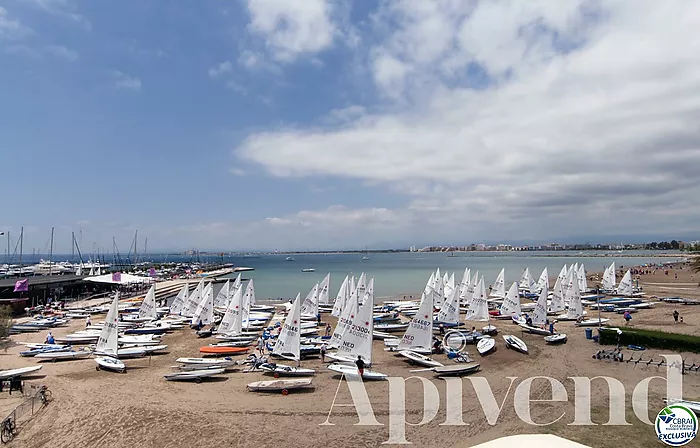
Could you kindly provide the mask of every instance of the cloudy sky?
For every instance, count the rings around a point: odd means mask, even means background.
[[[393,245],[543,240],[564,238],[599,239],[614,235],[670,236],[700,234],[700,1],[595,1],[505,0],[483,1],[215,0],[200,2],[165,0],[117,1],[41,0],[0,0],[0,218],[0,231],[10,230],[14,239],[25,225],[25,248],[44,249],[52,226],[56,226],[56,250],[69,250],[71,231],[82,232],[84,250],[112,247],[112,236],[125,252],[136,228],[153,249],[291,249],[384,247]]]

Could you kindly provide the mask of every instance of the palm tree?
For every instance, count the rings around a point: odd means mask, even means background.
[[[691,262],[691,269],[693,272],[700,273],[700,255],[696,255]]]

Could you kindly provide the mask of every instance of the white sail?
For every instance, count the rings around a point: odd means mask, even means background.
[[[547,305],[548,289],[546,285],[541,291],[532,316],[532,323],[535,325],[545,325],[547,321]]]
[[[373,316],[374,300],[373,289],[374,279],[372,278],[368,281],[367,290],[363,299],[363,303],[359,308],[357,312],[351,319],[349,327],[344,333],[338,346],[337,353],[341,355],[356,357],[361,356],[364,362],[371,365],[372,359],[373,325]]]
[[[349,293],[350,295],[355,291],[356,287],[356,281],[354,275],[353,275],[350,280],[350,284]]]
[[[476,271],[467,289],[467,293],[466,293],[464,302],[467,308],[468,309],[472,302],[474,297],[475,291],[478,285],[478,276],[479,272]]]
[[[631,296],[633,293],[633,286],[631,272],[629,269],[624,275],[619,284],[617,290],[617,294],[620,295]]]
[[[500,308],[500,314],[510,316],[519,316],[522,314],[518,286],[517,282],[513,282],[507,293],[505,298]]]
[[[446,299],[450,297],[454,288],[454,274],[451,274],[451,277],[446,275],[448,273],[444,274],[448,277],[446,282],[444,282],[443,292],[444,294],[444,299]],[[451,279],[452,283],[449,283]]]
[[[476,288],[471,302],[466,315],[465,320],[480,321],[488,321],[489,319],[488,306],[483,277],[481,277]]]
[[[440,308],[444,300],[444,283],[442,277],[436,276],[435,286],[433,289],[433,299],[434,301],[433,306]]]
[[[312,289],[311,289],[302,303],[301,308],[301,315],[311,315],[315,317],[318,313],[318,301],[319,283],[316,283]]]
[[[552,298],[550,306],[550,312],[559,312],[564,310],[565,306],[564,300],[564,296],[562,284],[562,280],[558,277],[555,283],[554,288],[552,292]]]
[[[585,270],[583,262],[579,267],[578,273],[578,277],[579,289],[582,293],[584,293],[589,290],[588,289],[587,280]]]
[[[457,324],[459,323],[459,288],[453,288],[451,293],[448,297],[443,303],[437,316],[437,321],[444,323]]]
[[[363,271],[360,276],[358,280],[356,285],[357,295],[358,300],[362,300],[366,291],[366,286],[367,278],[366,280],[366,275]]]
[[[230,280],[227,280],[225,284],[222,287],[214,300],[214,306],[219,307],[227,306],[229,300]]]
[[[537,283],[536,290],[541,291],[545,286],[548,290],[549,284],[548,270],[546,266],[542,272]]]
[[[573,267],[567,271],[566,280],[562,283],[562,287],[564,294],[564,302],[568,304],[573,296],[574,292],[574,283],[578,284],[577,276],[575,271]]]
[[[192,316],[194,313],[201,299],[204,287],[204,279],[201,279],[194,291],[189,296],[186,301],[181,314],[185,316]]]
[[[240,334],[242,331],[242,312],[243,292],[242,288],[238,287],[235,292],[227,307],[227,309],[217,329],[217,333],[223,333]]]
[[[352,320],[358,311],[359,307],[359,299],[357,296],[358,288],[355,288],[346,303],[338,319],[338,321],[331,337],[330,347],[338,347],[346,330],[350,327]]]
[[[300,360],[300,317],[301,311],[300,298],[300,294],[298,294],[289,313],[286,318],[279,336],[272,353],[276,355],[282,355],[290,357],[298,361]]]
[[[254,282],[251,278],[246,286],[242,301],[242,321],[245,328],[249,328],[249,322],[250,308],[255,302],[255,295]]]
[[[602,285],[603,289],[611,291],[615,289],[616,284],[615,263],[613,262],[605,271],[603,278]]]
[[[563,287],[567,277],[567,267],[568,266],[564,265],[557,278],[557,279],[561,281]]]
[[[200,322],[205,325],[213,323],[213,303],[214,299],[213,294],[213,286],[210,282],[206,287],[202,295],[202,298],[195,311],[191,320],[191,324],[196,324]]]
[[[435,291],[430,291],[420,305],[415,315],[411,320],[407,329],[403,337],[398,346],[398,350],[425,349],[431,349],[432,345],[433,311]]]
[[[441,276],[440,270],[441,269],[437,268],[433,277],[433,281],[431,285],[431,288],[434,289],[437,285],[438,279],[439,279],[443,278]]]
[[[496,297],[504,298],[506,293],[505,289],[504,270],[503,268],[498,275],[496,281],[495,281],[491,292],[491,296]]]
[[[573,317],[577,318],[583,316],[583,308],[581,300],[581,295],[578,287],[578,283],[575,272],[573,273],[574,281],[572,282],[571,293],[571,297],[569,302],[569,306],[567,314],[569,317]]]
[[[119,294],[117,291],[105,319],[104,324],[96,345],[96,351],[100,353],[117,356],[118,347],[118,323],[119,317],[118,313],[119,301]]]
[[[337,318],[339,317],[341,313],[346,301],[349,296],[349,276],[346,276],[342,284],[336,297],[335,301],[331,315]]]
[[[364,305],[366,299],[371,296],[373,299],[374,295],[374,278],[371,278],[366,287],[364,296],[360,302],[360,306]]]
[[[175,298],[170,306],[170,314],[179,314],[183,309],[187,299],[188,298],[189,286],[186,282],[182,287],[178,294]]]
[[[138,315],[140,319],[157,319],[156,306],[155,289],[155,285],[152,285],[149,290],[141,304]]]
[[[466,296],[467,290],[469,286],[471,279],[471,275],[470,268],[466,267],[462,279],[459,286],[459,300],[462,301]]]
[[[531,275],[528,267],[527,266],[521,277],[519,284],[519,289],[532,292],[532,286],[534,283],[534,281]]]
[[[318,303],[321,304],[326,305],[330,304],[329,296],[330,280],[330,272],[324,278],[320,284],[319,289],[319,293]]]
[[[435,274],[436,273],[432,272],[424,288],[424,292],[423,293],[424,295],[429,293],[429,291],[433,289],[435,285]]]

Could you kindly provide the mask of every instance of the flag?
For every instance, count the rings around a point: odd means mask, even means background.
[[[187,275],[191,274],[191,269],[186,269],[186,273]]]
[[[24,292],[28,291],[28,279],[23,279],[25,280],[18,280],[15,284],[14,292]]]
[[[149,270],[149,276],[153,277],[157,275],[156,274],[155,268],[151,267]]]
[[[121,273],[119,272],[115,272],[113,273],[112,274],[112,281],[115,282],[121,282]]]

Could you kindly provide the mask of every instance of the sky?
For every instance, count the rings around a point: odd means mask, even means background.
[[[25,229],[24,247],[45,250],[52,226],[56,231],[54,251],[70,251],[72,231],[80,235],[83,251],[112,250],[112,240],[125,252],[138,228],[140,245],[148,238],[148,250],[300,250],[569,239],[602,240],[619,236],[668,238],[700,234],[700,2],[679,0],[461,1],[238,0],[176,1],[0,0],[0,231],[10,231],[13,247],[22,225]]]

